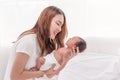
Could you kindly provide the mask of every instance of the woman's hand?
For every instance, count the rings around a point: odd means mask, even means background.
[[[69,59],[73,58],[75,56],[79,53],[79,48],[77,46],[76,48],[72,48],[72,51],[69,57]]]
[[[54,70],[55,64],[53,64],[51,68],[49,70],[45,71],[45,73],[48,78],[52,78],[55,74]]]

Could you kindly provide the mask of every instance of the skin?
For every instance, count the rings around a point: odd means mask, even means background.
[[[50,27],[50,38],[53,39],[54,39],[57,34],[61,31],[61,28],[64,22],[64,18],[63,15],[56,15],[52,20]]]
[[[36,71],[32,72],[33,71],[28,71],[24,70],[26,64],[27,64],[29,57],[27,54],[19,52],[18,54],[17,52],[16,58],[15,58],[11,73],[11,80],[23,80],[31,78],[40,77],[42,77],[45,73],[48,77],[55,74],[53,71],[53,69],[55,65],[52,66],[48,71],[44,72],[40,71]],[[54,39],[57,34],[61,31],[61,27],[63,24],[64,20],[63,15],[57,15],[52,19],[50,27],[50,38],[53,39]]]
[[[73,37],[71,38],[66,42],[67,48],[59,48],[54,54],[55,57],[58,62],[59,62],[60,66],[56,71],[55,69],[55,74],[59,74],[59,73],[65,66],[68,61],[69,60],[75,56],[75,54],[76,56],[78,52],[79,54],[79,50],[78,47],[75,46],[75,43],[81,39],[78,39],[77,37]],[[74,49],[78,50],[77,51],[76,53]]]
[[[29,58],[29,56],[25,54],[21,53],[17,54],[12,68],[11,79],[12,80],[24,80],[30,78],[38,77],[42,77],[44,73],[45,72],[39,71],[34,72],[26,71],[25,72],[24,68]],[[19,65],[18,66],[18,64],[19,64]]]
[[[72,48],[76,48],[75,44],[74,46],[75,42],[80,41],[81,40],[76,37],[72,37],[71,39],[70,37],[66,43],[67,47]]]
[[[66,45],[69,47],[65,48],[59,48],[57,51],[56,49],[54,55],[56,59],[60,65],[60,67],[54,71],[56,73],[54,74],[59,74],[59,73],[65,66],[68,61],[69,60],[76,55],[78,55],[76,54],[80,51],[79,50],[77,47],[77,51],[76,53],[74,49],[75,47],[75,43],[80,40],[76,37],[73,37],[69,39],[66,43]],[[41,58],[38,58],[37,65],[36,66],[39,71],[39,69],[45,62],[45,59],[43,57],[39,57]],[[32,68],[32,71],[35,71],[36,69],[37,68]],[[51,75],[51,77],[52,77],[52,76]]]
[[[70,60],[72,52],[73,51],[69,48],[61,48],[57,50],[54,55],[60,65],[60,67],[59,68],[55,70],[55,74],[59,74],[59,73],[65,66],[68,61],[69,60]]]
[[[54,55],[56,59],[60,65],[60,67],[54,71],[55,74],[59,74],[59,72],[63,69],[65,65],[68,61],[70,59],[72,58],[70,57],[74,57],[70,55],[72,55],[72,50],[69,48],[60,48],[57,50],[55,50]],[[38,57],[37,66],[36,64],[37,69],[35,67],[31,68],[33,72],[34,71],[38,69],[45,63],[45,58],[41,57],[39,59]],[[54,77],[52,76],[48,78]]]

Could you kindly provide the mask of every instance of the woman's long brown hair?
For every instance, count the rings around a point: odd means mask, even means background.
[[[37,35],[37,39],[40,47],[41,49],[41,55],[39,56],[43,56],[45,51],[47,55],[48,54],[54,50],[55,49],[57,49],[61,47],[64,47],[64,40],[67,35],[67,31],[66,20],[64,12],[60,9],[54,6],[50,6],[46,8],[41,12],[41,14],[36,23],[34,27],[33,28],[22,33],[20,36],[23,36],[27,34],[35,33]],[[49,35],[50,37],[50,28],[51,22],[54,16],[55,17],[57,15],[60,14],[64,16],[64,22],[62,26],[61,32],[57,34],[54,40],[50,40]]]

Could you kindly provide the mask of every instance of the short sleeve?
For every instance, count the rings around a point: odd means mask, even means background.
[[[30,35],[27,35],[23,37],[17,42],[16,48],[16,52],[22,52],[30,56],[31,55],[34,53],[35,43],[35,38],[34,37]]]

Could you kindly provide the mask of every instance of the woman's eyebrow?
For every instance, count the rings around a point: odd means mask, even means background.
[[[56,21],[59,22],[61,24],[63,23],[59,20]]]

